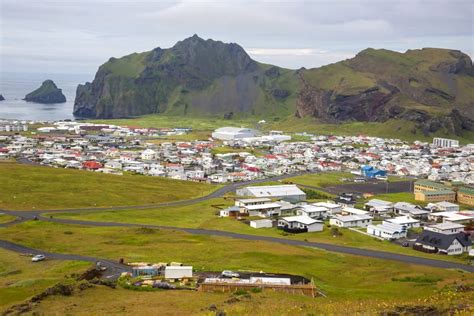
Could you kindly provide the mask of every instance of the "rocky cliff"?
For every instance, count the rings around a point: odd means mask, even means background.
[[[212,40],[205,40],[195,35],[176,44],[170,49],[157,48],[148,52],[136,53],[120,58],[112,58],[100,67],[93,82],[78,86],[74,108],[74,115],[82,117],[103,118],[127,117],[153,113],[162,113],[182,115],[199,115],[210,114],[231,117],[235,114],[249,114],[289,115],[294,112],[298,81],[295,72],[273,66],[260,64],[250,58],[246,52],[239,45],[232,43],[228,44]]]
[[[55,83],[51,80],[45,80],[39,88],[30,93],[26,95],[24,99],[25,101],[48,104],[53,103],[62,103],[66,102],[66,98],[62,92],[62,90],[57,87]]]
[[[461,134],[463,130],[474,130],[474,71],[471,59],[466,55],[458,51],[441,49],[430,49],[412,50],[402,53],[385,50],[368,49],[361,52],[354,58],[319,68],[299,71],[299,78],[301,82],[301,89],[298,96],[296,113],[297,117],[315,117],[327,122],[360,121],[377,121],[382,122],[392,118],[412,121],[427,134],[442,129],[449,133]]]
[[[386,50],[366,49],[353,58],[323,67],[294,71],[256,62],[237,44],[203,39],[195,35],[167,49],[158,48],[142,53],[136,53],[119,58],[112,58],[101,66],[92,82],[78,85],[73,114],[80,117],[103,118],[118,118],[154,113],[181,115],[215,115],[230,118],[236,115],[284,116],[313,117],[325,122],[370,121],[381,122],[391,119],[414,121],[416,128],[428,133],[440,130],[458,134],[474,128],[474,72],[471,59],[459,51],[429,48],[402,53]]]

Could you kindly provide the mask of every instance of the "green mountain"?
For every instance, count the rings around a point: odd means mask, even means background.
[[[219,41],[204,40],[195,35],[176,44],[170,49],[157,48],[148,52],[132,54],[118,59],[112,58],[100,67],[93,82],[78,86],[75,102],[74,112],[75,116],[99,118],[114,118],[134,116],[153,113],[160,113],[182,115],[221,115],[229,118],[238,113],[247,113],[251,115],[289,115],[294,113],[298,86],[296,72],[269,65],[261,64],[251,59],[245,51],[237,44],[226,44]]]
[[[300,71],[299,75],[302,85],[297,102],[297,117],[315,117],[327,122],[356,121],[366,121],[383,122],[389,119],[399,119],[412,121],[427,134],[442,129],[449,133],[460,134],[463,130],[474,130],[474,70],[471,59],[466,55],[458,51],[441,49],[426,48],[419,50],[409,50],[403,53],[386,50],[366,49],[353,58],[323,67]]]
[[[32,102],[49,104],[52,103],[63,103],[67,101],[61,89],[58,88],[55,83],[51,80],[45,80],[39,88],[30,93],[25,96],[24,100]]]
[[[74,110],[75,116],[95,118],[119,118],[155,113],[174,115],[200,116],[209,115],[230,118],[234,116],[287,117],[315,117],[321,122],[335,122],[360,121],[383,122],[392,119],[414,121],[417,128],[427,133],[443,130],[447,133],[461,134],[463,130],[474,130],[474,72],[471,59],[459,51],[429,48],[401,53],[385,50],[366,49],[353,58],[323,67],[311,69],[290,70],[255,62],[238,44],[228,44],[209,39],[204,40],[195,35],[167,49],[157,48],[148,52],[136,53],[119,58],[112,58],[100,67],[93,82],[78,86]]]

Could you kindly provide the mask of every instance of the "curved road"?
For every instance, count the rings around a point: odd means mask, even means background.
[[[188,205],[220,197],[227,193],[235,190],[240,187],[248,185],[271,181],[277,181],[303,174],[307,174],[312,172],[303,172],[297,174],[285,175],[269,178],[229,184],[205,196],[193,199],[144,205],[90,208],[84,208],[56,210],[14,211],[1,210],[2,212],[18,217],[14,222],[5,223],[0,225],[4,227],[12,225],[36,218],[41,218],[42,220],[66,224],[113,227],[145,227],[178,230],[193,234],[218,236],[242,239],[256,241],[265,241],[297,246],[315,247],[330,251],[348,254],[388,260],[393,260],[410,264],[416,264],[441,268],[462,269],[470,272],[474,272],[474,266],[451,262],[405,255],[381,251],[363,249],[316,242],[310,242],[272,237],[243,234],[217,230],[197,229],[166,226],[110,222],[84,221],[69,219],[46,218],[42,216],[43,213],[64,212],[101,211],[116,210],[147,209],[168,206]],[[97,259],[88,257],[77,256],[75,257],[90,258],[84,261],[97,261]],[[3,241],[0,245],[1,246],[8,242]]]
[[[102,266],[108,267],[103,274],[103,277],[108,278],[115,279],[119,277],[122,272],[130,272],[132,271],[131,267],[110,260],[86,256],[70,254],[64,254],[47,252],[36,249],[31,248],[8,241],[0,240],[0,247],[11,251],[23,254],[29,254],[34,255],[41,254],[45,255],[46,259],[68,260],[83,261],[94,263],[100,261]]]
[[[323,249],[328,251],[387,260],[392,260],[410,264],[414,264],[440,268],[459,269],[474,272],[474,266],[458,263],[439,260],[412,256],[388,252],[364,249],[317,242],[312,242],[264,236],[252,235],[215,230],[187,228],[167,226],[139,224],[108,222],[86,221],[68,219],[64,219],[41,217],[41,213],[35,213],[41,220],[66,224],[107,227],[142,227],[164,229],[169,229],[183,231],[191,234],[216,236],[240,239],[254,241],[261,241],[272,242],[289,245],[296,246],[313,247]]]

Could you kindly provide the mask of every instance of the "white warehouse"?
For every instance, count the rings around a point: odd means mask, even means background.
[[[212,137],[216,139],[227,141],[237,140],[238,139],[254,137],[257,135],[257,131],[254,130],[249,128],[226,127],[225,127],[224,127],[216,129],[212,134]]]

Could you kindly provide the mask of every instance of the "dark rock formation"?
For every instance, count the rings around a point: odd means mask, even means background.
[[[414,122],[416,127],[426,134],[432,133],[442,129],[448,133],[461,134],[463,130],[473,130],[474,110],[474,102],[472,94],[474,73],[471,59],[461,52],[441,49],[431,49],[413,50],[401,53],[384,50],[367,49],[359,53],[355,58],[320,68],[298,71],[301,84],[296,106],[296,115],[300,117],[311,116],[327,122],[362,121],[384,122],[389,119],[400,119]]]
[[[58,88],[55,83],[51,80],[45,80],[39,88],[30,93],[26,95],[24,99],[25,101],[48,104],[53,103],[63,103],[67,101],[61,89]]]
[[[5,99],[1,93],[0,95],[0,101],[6,100]]]

